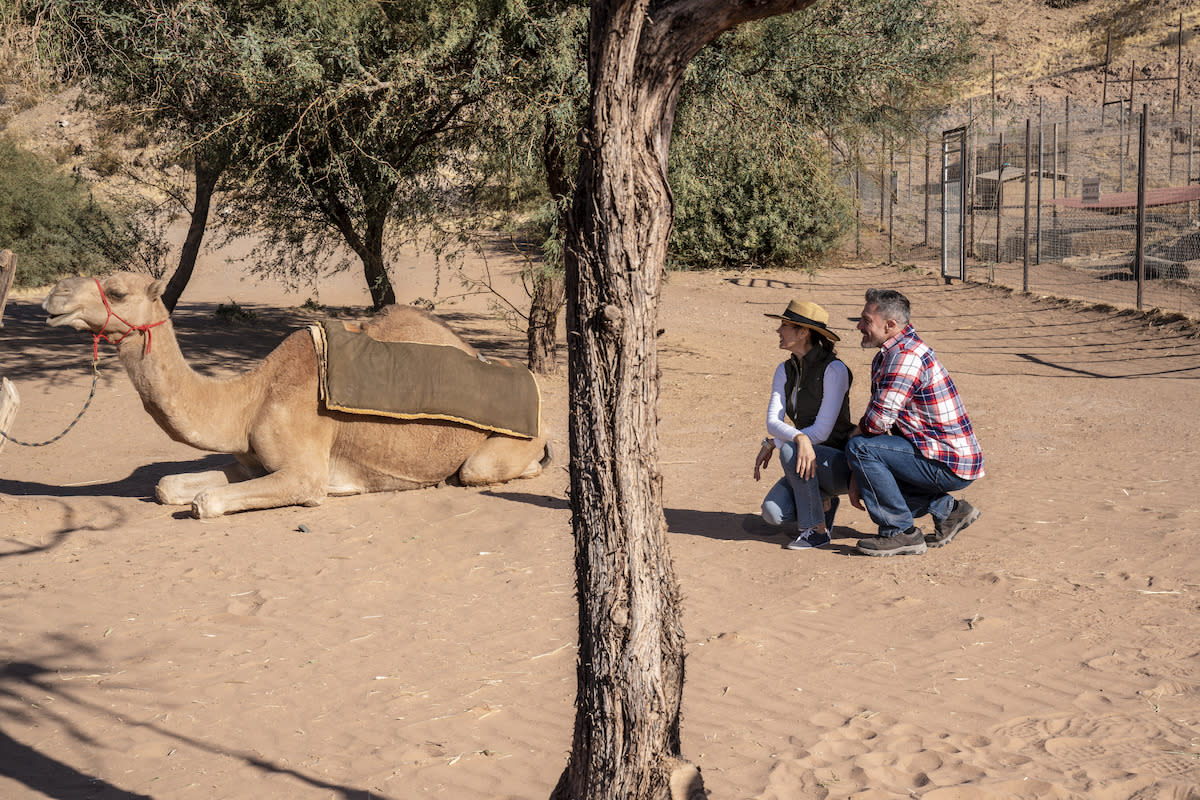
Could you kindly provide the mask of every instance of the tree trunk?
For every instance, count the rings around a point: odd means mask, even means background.
[[[198,153],[194,160],[195,188],[195,202],[191,213],[189,228],[181,251],[178,265],[171,277],[161,298],[169,314],[173,312],[192,275],[205,232],[213,195],[224,166],[223,160],[206,158]]]
[[[679,719],[684,673],[684,645],[678,586],[667,549],[662,504],[662,478],[657,461],[657,306],[673,212],[666,171],[670,134],[683,69],[703,45],[737,23],[803,7],[809,0],[684,0],[651,4],[645,0],[592,0],[589,46],[590,108],[566,249],[570,411],[570,497],[576,548],[576,583],[580,606],[576,714],[570,761],[552,794],[553,800],[650,800],[665,797],[704,796],[698,770],[681,768]]]
[[[394,290],[387,272],[383,255],[383,240],[389,205],[380,204],[366,212],[366,235],[364,245],[359,254],[364,266],[364,275],[372,300],[372,309],[377,310],[396,303]]]
[[[565,301],[565,281],[556,264],[546,263],[534,277],[527,333],[527,357],[529,369],[540,374],[556,374],[558,370],[557,359],[557,319]],[[565,241],[568,228],[570,194],[573,187],[568,177],[563,149],[556,135],[554,125],[547,118],[543,141],[542,156],[549,192],[557,208],[556,233],[560,241]]]
[[[534,276],[527,332],[527,362],[530,370],[539,374],[552,375],[558,372],[557,357],[558,353],[557,324],[559,311],[563,307],[565,288],[563,276],[544,269]]]

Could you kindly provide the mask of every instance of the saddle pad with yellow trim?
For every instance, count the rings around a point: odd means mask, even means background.
[[[382,342],[360,332],[347,330],[342,323],[332,321],[309,325],[318,356],[320,397],[329,410],[407,419],[441,419],[521,438],[533,438],[539,435],[540,395],[533,375],[524,365],[507,365],[473,356],[453,346],[408,342]]]

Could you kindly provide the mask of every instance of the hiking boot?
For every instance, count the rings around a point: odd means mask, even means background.
[[[868,556],[885,557],[897,555],[915,555],[924,554],[927,549],[925,539],[920,528],[914,527],[908,531],[890,537],[878,536],[861,539],[857,547],[859,552]]]
[[[967,501],[956,499],[952,512],[943,520],[934,520],[935,533],[924,537],[928,547],[941,547],[948,544],[963,530],[979,518],[982,513]]]
[[[828,533],[819,531],[814,528],[809,528],[793,540],[786,545],[786,549],[793,550],[800,550],[820,547],[829,544],[831,539]]]

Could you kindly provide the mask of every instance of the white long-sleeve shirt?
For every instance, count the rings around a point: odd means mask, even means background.
[[[822,401],[814,424],[800,430],[792,426],[786,417],[786,362],[780,363],[774,374],[767,414],[767,432],[775,439],[776,447],[786,441],[793,441],[797,433],[803,433],[814,445],[824,443],[832,432],[840,411],[843,399],[848,391],[850,383],[849,369],[839,360],[833,360],[825,368]]]

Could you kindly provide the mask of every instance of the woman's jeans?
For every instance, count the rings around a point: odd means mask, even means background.
[[[820,444],[814,446],[817,462],[816,477],[806,480],[796,474],[797,448],[794,442],[786,442],[779,446],[779,459],[784,475],[771,489],[762,503],[762,516],[767,523],[778,526],[795,521],[799,530],[803,531],[826,522],[822,496],[836,497],[848,492],[849,470],[845,451]]]
[[[953,511],[955,500],[949,493],[963,488],[973,482],[957,476],[946,464],[924,457],[909,440],[896,435],[854,436],[847,442],[846,455],[857,478],[862,500],[871,518],[878,526],[880,536],[889,537],[905,532],[914,525],[914,519],[929,513],[937,520],[943,520]]]

